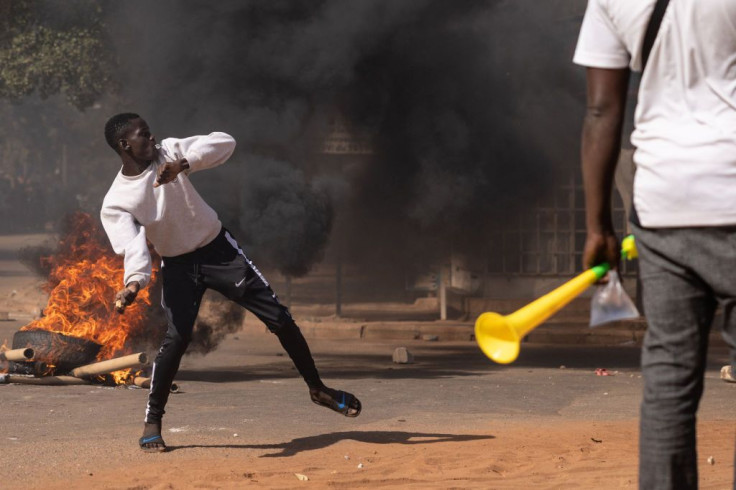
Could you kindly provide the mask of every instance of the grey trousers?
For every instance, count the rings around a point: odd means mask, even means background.
[[[632,225],[639,253],[643,300],[648,326],[643,345],[641,362],[645,388],[641,407],[639,489],[698,489],[698,480],[696,445],[696,414],[703,390],[709,334],[717,307],[721,307],[724,336],[733,349],[736,330],[736,227],[646,229]],[[724,437],[733,438],[735,433],[727,433]]]

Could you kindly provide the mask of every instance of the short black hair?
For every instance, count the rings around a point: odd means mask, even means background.
[[[106,122],[104,131],[105,133],[105,138],[109,146],[117,152],[121,152],[117,145],[118,142],[129,128],[131,119],[132,120],[140,118],[139,114],[131,113],[120,113],[113,116]]]

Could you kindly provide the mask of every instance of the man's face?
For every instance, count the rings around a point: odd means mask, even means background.
[[[128,131],[120,142],[124,151],[129,152],[135,158],[139,160],[148,161],[156,159],[157,155],[156,142],[155,138],[151,133],[147,124],[142,118],[138,118],[131,121],[130,129]]]

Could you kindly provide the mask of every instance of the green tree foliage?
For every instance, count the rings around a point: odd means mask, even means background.
[[[112,75],[115,67],[114,52],[104,31],[102,3],[92,0],[57,1],[21,0],[0,0],[0,98],[18,100],[36,92],[42,99],[57,94],[63,94],[68,102],[81,111],[88,108],[105,93],[114,91],[117,87]]]

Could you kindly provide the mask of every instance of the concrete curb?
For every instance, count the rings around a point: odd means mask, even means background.
[[[340,340],[393,340],[397,341],[416,340],[439,341],[474,341],[474,323],[468,322],[439,321],[429,322],[406,321],[398,322],[359,322],[331,318],[324,322],[311,320],[298,322],[303,333],[307,338]],[[641,345],[646,329],[646,322],[642,320],[616,322],[591,329],[586,322],[549,321],[533,330],[522,340],[526,343],[543,344],[587,345],[611,346],[620,345]],[[710,346],[727,346],[719,330],[713,330],[710,337]]]
[[[419,340],[466,341],[473,340],[474,325],[467,323],[423,322],[381,322],[337,323],[332,320],[324,323],[311,321],[304,321],[298,322],[303,333],[308,338],[342,340],[346,339],[361,340]]]

